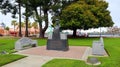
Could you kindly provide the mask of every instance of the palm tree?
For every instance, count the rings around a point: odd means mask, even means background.
[[[21,22],[21,27],[24,28],[25,26],[25,22]]]
[[[23,32],[25,27],[25,22],[21,22],[21,31],[22,31],[21,35],[25,34],[25,32]]]
[[[35,35],[36,33],[36,29],[38,29],[38,22],[33,22],[32,24],[32,28],[33,26],[35,30]]]
[[[11,26],[12,24],[14,27],[14,34],[15,32],[15,27],[17,24],[16,20],[12,20]],[[15,37],[15,34],[14,35]]]
[[[9,27],[7,27],[9,26],[5,27],[5,29],[7,32],[6,31],[7,34],[5,35],[9,35],[8,30],[9,32]]]
[[[18,0],[19,6],[19,36],[21,37],[22,36],[21,31],[21,0]]]
[[[29,18],[31,14],[28,12],[30,12],[29,8],[30,9],[28,5],[28,0],[22,0],[21,3],[22,1],[22,6],[25,7],[25,14],[24,12],[25,18],[25,25],[26,27],[25,32],[25,36],[28,37],[28,32],[29,34],[28,29],[28,24]]]

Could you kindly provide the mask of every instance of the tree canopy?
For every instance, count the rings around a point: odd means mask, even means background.
[[[79,29],[86,29],[93,28],[104,27],[108,27],[113,25],[113,23],[112,19],[110,15],[110,13],[107,9],[108,7],[108,3],[106,1],[100,0],[80,0],[78,1],[73,3],[66,7],[62,10],[62,13],[60,17],[61,21],[60,24],[61,22],[61,28],[64,29],[70,29],[74,31],[73,34],[75,37],[76,35],[76,30]]]
[[[29,23],[27,22],[29,18],[27,17],[33,16],[35,17],[35,21],[39,23],[40,35],[40,37],[44,37],[44,34],[46,30],[48,27],[49,22],[48,19],[48,13],[53,13],[53,23],[56,18],[59,18],[60,20],[62,30],[63,29],[70,29],[74,30],[74,35],[76,35],[76,30],[79,29],[85,29],[101,27],[105,27],[112,26],[113,24],[113,22],[111,18],[110,13],[107,9],[108,7],[108,3],[106,1],[100,0],[15,0],[14,3],[10,2],[12,0],[1,0],[0,3],[0,8],[2,12],[2,13],[6,14],[6,13],[10,12],[14,15],[12,16],[15,17],[16,13],[19,13],[19,17],[21,18],[20,11],[20,5],[25,8],[25,12],[24,14],[26,17],[26,31]],[[45,25],[43,27],[42,22],[43,21],[45,21]],[[19,27],[21,30],[21,20],[19,23],[20,27]],[[55,14],[59,11],[60,10],[59,14]],[[21,31],[20,29],[19,33]],[[19,7],[19,12],[18,10]]]
[[[27,12],[26,15],[26,16],[30,14],[31,15],[36,15],[34,17],[37,23],[38,21],[39,25],[39,30],[40,28],[39,32],[40,31],[39,35],[41,35],[38,37],[44,37],[44,34],[46,30],[48,27],[49,22],[48,19],[48,13],[52,12],[52,14],[53,12],[55,17],[55,15],[58,10],[58,9],[63,8],[60,6],[66,5],[64,4],[69,3],[70,0],[65,1],[63,0],[21,0],[21,2],[23,5],[23,7],[24,5],[26,9],[28,5],[29,7],[27,10],[30,12],[25,11]],[[43,21],[45,21],[45,25],[43,27],[42,22]]]

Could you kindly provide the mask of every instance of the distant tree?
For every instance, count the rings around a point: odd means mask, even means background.
[[[6,27],[6,24],[2,22],[0,25],[4,28]]]
[[[21,22],[21,27],[24,28],[25,28],[25,22]]]
[[[15,26],[14,27],[14,34],[15,32],[15,28],[17,24],[16,20],[12,20],[11,25]]]
[[[29,32],[27,33],[30,33],[30,29],[32,26],[31,22],[28,22],[28,28]]]
[[[9,33],[7,35],[10,33],[8,32],[10,28],[7,26],[8,27],[4,27],[6,28],[4,29],[8,31],[5,33]]]
[[[8,26],[4,28],[6,29],[5,30],[9,31],[10,28]]]
[[[108,3],[106,1],[100,0],[80,0],[76,2],[75,2],[70,5],[66,7],[62,10],[62,13],[60,17],[61,21],[60,24],[61,22],[61,28],[64,29],[69,29],[73,30],[73,36],[76,36],[76,30],[79,29],[86,29],[93,28],[104,27],[108,27],[113,25],[113,22],[111,18],[110,13],[107,9],[108,7]]]
[[[113,34],[113,35],[118,34],[120,33],[120,28],[119,28],[116,26],[112,27],[109,27],[107,30],[107,32]]]
[[[36,33],[36,29],[38,29],[38,22],[33,22],[32,24],[32,28],[33,26],[35,30],[35,35]]]

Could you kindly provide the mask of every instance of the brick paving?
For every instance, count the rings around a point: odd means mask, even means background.
[[[42,67],[42,65],[51,60],[55,58],[64,58],[71,59],[84,60],[85,61],[87,57],[88,57],[91,50],[90,51],[91,48],[90,47],[82,46],[70,46],[68,51],[62,51],[50,50],[46,50],[46,46],[41,46],[33,48],[32,48],[20,51],[14,54],[19,54],[29,56],[27,57],[14,62],[8,64],[1,67]]]
[[[83,46],[69,46],[69,50],[68,51],[64,51],[50,50],[46,50],[46,46],[42,46],[38,47],[32,48],[24,50],[23,50],[17,53],[22,54],[33,55],[46,56],[60,58],[67,58],[71,59],[69,58],[73,59],[77,59],[82,60],[83,57],[86,51],[89,47]],[[86,57],[87,57],[87,56],[86,55]]]

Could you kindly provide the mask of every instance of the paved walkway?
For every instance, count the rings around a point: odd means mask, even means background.
[[[1,67],[40,67],[47,62],[53,59],[52,57],[45,56],[41,56],[29,55],[28,57],[21,59],[12,63],[8,64],[4,66]]]
[[[25,50],[18,52],[18,54],[25,54],[32,55],[45,56],[55,57],[62,58],[67,58],[70,59],[68,58],[75,59],[85,60],[82,58],[84,54],[89,47],[83,46],[70,46],[68,51],[64,51],[50,50],[46,50],[46,46],[41,46],[39,47],[33,48]]]
[[[12,63],[8,64],[2,67],[40,67],[47,62],[55,58],[64,58],[71,59],[84,60],[85,61],[89,55],[90,54],[90,50],[91,48],[90,47],[82,46],[70,46],[68,51],[62,51],[50,50],[46,50],[46,47],[44,46],[39,46],[41,47],[37,47],[24,50],[18,52],[15,54],[19,54],[23,55],[28,56],[28,57],[21,59]]]

